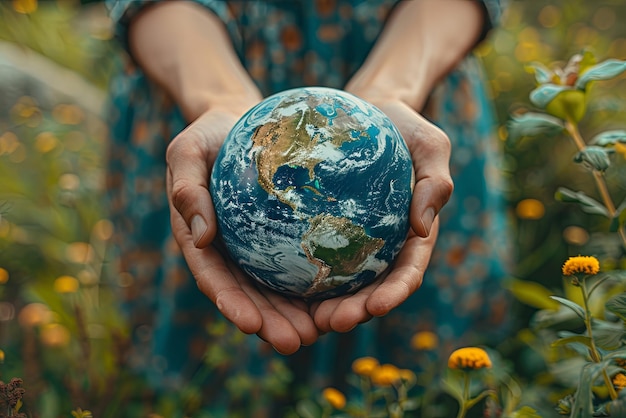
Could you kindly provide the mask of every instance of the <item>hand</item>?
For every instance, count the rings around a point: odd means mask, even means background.
[[[411,231],[405,244],[388,272],[372,284],[351,295],[347,295],[315,303],[311,308],[311,313],[320,332],[346,332],[375,316],[383,316],[402,303],[415,291],[419,288],[436,240],[438,228],[438,213],[448,200],[453,190],[453,184],[449,173],[450,141],[443,132],[422,117],[410,107],[401,101],[386,101],[382,103],[373,102],[396,124],[407,144],[412,156],[416,178],[410,212]]]
[[[167,151],[167,187],[173,234],[200,289],[217,307],[225,317],[236,325],[242,332],[250,334],[256,333],[260,338],[268,342],[280,353],[290,354],[298,350],[301,345],[310,345],[316,341],[318,332],[305,304],[302,300],[288,298],[257,285],[221,253],[216,244],[217,225],[213,206],[208,188],[210,173],[220,147],[228,133],[240,115],[228,112],[208,111],[200,116],[172,141]]]

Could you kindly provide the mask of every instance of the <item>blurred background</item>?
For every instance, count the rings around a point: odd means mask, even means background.
[[[102,118],[109,73],[116,51],[109,19],[101,2],[70,0],[7,0],[0,3],[0,381],[19,376],[28,382],[26,400],[38,405],[42,417],[68,416],[78,406],[88,407],[97,416],[107,416],[105,412],[133,397],[140,405],[147,396],[140,383],[126,378],[120,365],[126,339],[124,324],[109,301],[128,278],[108,273],[107,247],[112,230],[103,201],[103,160],[108,132]],[[598,198],[590,175],[571,163],[576,148],[568,138],[532,138],[507,146],[506,124],[512,114],[533,108],[527,97],[535,85],[534,76],[525,69],[532,62],[564,64],[570,56],[589,47],[600,61],[609,58],[626,59],[626,3],[622,0],[511,0],[500,27],[475,51],[486,67],[499,126],[498,135],[503,157],[502,170],[506,179],[504,195],[509,209],[516,264],[511,279],[535,283],[558,294],[562,288],[560,268],[567,255],[602,254],[603,267],[626,269],[604,220],[584,213],[576,206],[555,201],[554,192],[563,185]],[[621,76],[595,86],[587,114],[579,126],[584,137],[591,137],[603,129],[623,129],[626,124],[626,78]],[[626,194],[623,157],[606,177],[618,203]],[[514,306],[518,329],[522,332],[536,307],[520,302]],[[500,347],[512,359],[528,356],[520,339]],[[517,371],[531,381],[543,366],[539,361],[536,366]],[[194,393],[177,394],[190,403]]]

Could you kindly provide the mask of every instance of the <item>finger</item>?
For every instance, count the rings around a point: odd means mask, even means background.
[[[311,316],[308,311],[308,307],[304,301],[285,297],[274,292],[268,289],[261,291],[276,310],[286,318],[287,318],[298,334],[300,340],[300,344],[307,346],[313,344],[320,335]]]
[[[171,178],[168,184],[168,196],[174,208],[181,214],[192,234],[194,244],[199,248],[205,247],[214,240],[217,230],[217,226],[212,202],[209,191],[209,180],[213,164],[219,151],[220,147],[236,120],[234,115],[226,113],[212,111],[204,114],[190,125],[173,140],[168,147],[166,154],[169,174]]]
[[[262,325],[256,334],[262,339],[272,345],[277,352],[287,355],[292,354],[298,350],[302,344],[301,338],[297,330],[292,323],[281,311],[293,314],[287,306],[288,303],[283,296],[276,296],[273,301],[281,309],[277,309],[263,293],[250,281],[245,277],[240,277],[245,281],[240,281],[242,288],[254,303],[258,309],[262,318]],[[278,301],[280,297],[284,301]]]
[[[333,331],[338,332],[348,332],[361,323],[368,321],[372,316],[367,310],[365,304],[373,290],[378,284],[376,283],[359,290],[356,294],[347,295],[323,301],[317,307],[314,314],[315,324],[320,331],[325,333]]]
[[[416,183],[411,204],[410,219],[411,226],[418,236],[425,237],[429,234],[434,220],[441,209],[448,201],[453,191],[454,186],[449,171],[449,165],[451,149],[450,141],[445,133],[406,105],[399,103],[395,103],[390,105],[386,111],[395,123],[404,138],[411,153],[416,177]]]
[[[401,304],[421,286],[424,273],[428,265],[437,236],[438,228],[438,218],[435,218],[431,234],[425,238],[414,235],[408,239],[398,256],[392,269],[387,277],[373,290],[366,303],[366,309],[372,316],[383,316]]]
[[[168,194],[174,210],[180,213],[190,231],[194,245],[199,248],[207,246],[215,237],[217,229],[213,206],[208,189],[209,173],[205,157],[206,153],[201,146],[202,140],[192,131],[182,133],[173,140],[169,146],[166,155],[168,166]]]
[[[194,246],[191,237],[191,233],[179,212],[171,209],[171,221],[173,234],[180,247],[199,289],[212,301],[223,315],[243,332],[249,334],[257,333],[262,328],[262,316],[255,304],[243,290],[229,268],[225,263],[221,254],[212,246],[200,249]]]

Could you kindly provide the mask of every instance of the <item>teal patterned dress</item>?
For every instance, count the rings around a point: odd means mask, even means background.
[[[111,140],[108,177],[111,217],[116,226],[116,249],[123,303],[135,339],[128,361],[131,368],[145,374],[156,387],[171,388],[194,379],[209,379],[204,398],[210,405],[228,397],[223,388],[235,375],[268,376],[281,363],[290,369],[294,387],[301,383],[341,386],[353,360],[364,355],[416,370],[423,355],[410,346],[412,337],[421,330],[435,332],[439,341],[434,357],[445,362],[449,353],[460,345],[484,343],[506,328],[507,299],[500,280],[505,276],[508,256],[504,213],[499,191],[493,117],[479,63],[470,55],[433,91],[424,114],[447,133],[452,143],[451,170],[456,190],[441,214],[441,229],[437,246],[422,287],[405,303],[383,318],[376,318],[346,334],[326,334],[315,344],[287,357],[280,356],[256,336],[243,336],[222,318],[211,302],[198,291],[171,233],[165,189],[165,151],[170,140],[186,126],[178,108],[134,64],[129,56],[123,56],[117,73],[113,76],[110,88],[110,118]],[[325,0],[221,1],[203,0],[198,2],[222,19],[229,32],[240,59],[264,95],[299,86],[312,85],[342,88],[366,57],[396,2],[379,0]],[[110,1],[109,8],[123,46],[129,19],[150,1]],[[499,1],[483,1],[489,31],[500,15]],[[216,368],[211,363],[225,356]],[[205,353],[205,366],[198,368]]]

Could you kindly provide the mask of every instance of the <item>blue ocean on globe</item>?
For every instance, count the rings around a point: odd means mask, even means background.
[[[231,256],[244,271],[264,285],[281,293],[308,298],[329,298],[353,292],[370,283],[390,265],[405,242],[409,226],[408,216],[414,181],[411,156],[399,132],[389,118],[376,107],[346,92],[328,88],[309,87],[289,90],[270,96],[248,111],[235,125],[225,140],[213,167],[210,189],[218,222],[219,234]]]

